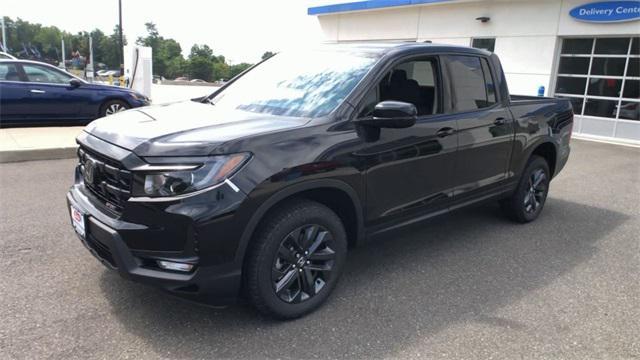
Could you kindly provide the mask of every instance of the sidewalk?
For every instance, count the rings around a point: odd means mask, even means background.
[[[8,128],[0,129],[0,163],[25,161],[58,159],[75,157],[77,146],[75,142],[76,136],[81,132],[84,127],[78,126],[76,127],[40,127]]]
[[[75,137],[82,131],[83,127],[30,127],[28,128],[12,128],[0,129],[0,163],[36,160],[45,160],[75,157],[76,151]],[[152,84],[151,96],[154,104],[159,104],[177,101],[183,101],[210,94],[219,87],[207,85],[192,86],[192,84],[168,85]]]

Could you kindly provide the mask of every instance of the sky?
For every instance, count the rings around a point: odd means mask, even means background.
[[[185,57],[193,44],[208,44],[216,55],[224,55],[230,63],[248,62],[252,63],[257,62],[265,51],[279,51],[297,46],[296,44],[323,41],[322,34],[316,17],[307,15],[308,0],[182,0],[178,1],[158,0],[122,0],[123,12],[123,29],[129,43],[133,43],[138,36],[145,35],[145,22],[153,22],[157,25],[160,35],[166,38],[173,38],[180,43]],[[65,2],[49,0],[4,0],[0,14],[15,19],[19,17],[27,21],[56,26],[69,32],[88,31],[98,28],[110,35],[118,20],[118,0],[96,0]]]

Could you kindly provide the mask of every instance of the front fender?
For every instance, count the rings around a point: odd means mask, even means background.
[[[348,184],[342,181],[333,179],[319,179],[305,181],[287,186],[268,195],[255,193],[261,193],[260,186],[251,194],[249,194],[249,201],[259,203],[248,221],[240,239],[235,258],[236,264],[242,264],[249,244],[254,233],[261,220],[267,215],[269,211],[284,200],[306,191],[316,189],[333,189],[341,191],[348,195],[352,202],[356,213],[357,231],[356,243],[360,243],[364,233],[364,217],[362,211],[363,207],[360,198],[355,189]]]

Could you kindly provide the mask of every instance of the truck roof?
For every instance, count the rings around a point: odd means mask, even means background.
[[[425,42],[405,41],[407,42],[395,41],[381,41],[379,42],[359,42],[337,43],[326,43],[321,45],[321,48],[349,51],[358,51],[375,54],[381,56],[393,52],[402,52],[421,49],[425,51],[436,53],[441,52],[449,52],[464,53],[488,56],[492,53],[482,49],[473,48],[466,46]]]

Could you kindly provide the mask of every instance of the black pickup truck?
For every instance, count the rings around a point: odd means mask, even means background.
[[[424,43],[332,44],[276,55],[245,72],[209,96],[191,101],[133,109],[90,123],[77,139],[79,146],[75,182],[67,196],[73,226],[85,247],[109,268],[132,280],[152,284],[190,299],[223,305],[243,294],[260,312],[280,318],[295,318],[316,309],[330,295],[344,268],[349,247],[357,246],[373,236],[482,201],[499,201],[508,216],[521,224],[536,219],[543,208],[551,179],[560,172],[568,158],[573,115],[569,101],[560,99],[510,96],[498,56],[478,49]]]

